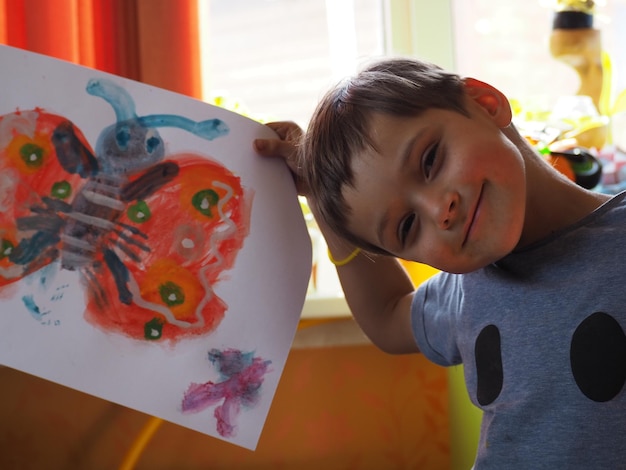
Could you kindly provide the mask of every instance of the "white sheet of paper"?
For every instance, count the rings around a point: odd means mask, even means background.
[[[168,91],[3,45],[0,49],[0,301],[0,363],[251,449],[255,449],[293,340],[304,301],[311,265],[311,245],[289,171],[281,160],[260,158],[252,150],[253,138],[274,136],[271,130],[245,117]],[[165,181],[164,161],[173,162],[178,172]],[[94,151],[91,158],[78,144]]]

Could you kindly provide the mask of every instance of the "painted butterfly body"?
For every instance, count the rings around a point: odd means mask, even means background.
[[[0,239],[0,286],[11,283],[53,262],[58,262],[61,269],[81,271],[87,290],[86,318],[103,329],[121,332],[136,338],[176,340],[189,333],[200,334],[210,331],[219,324],[226,307],[214,293],[213,286],[221,272],[230,267],[248,232],[250,201],[238,178],[219,163],[191,153],[166,156],[165,145],[156,128],[175,127],[209,140],[228,134],[228,126],[218,119],[196,122],[178,115],[136,116],[133,99],[124,89],[106,80],[92,80],[87,86],[88,93],[105,99],[115,110],[117,122],[101,131],[94,153],[79,129],[68,119],[37,109],[0,116]]]

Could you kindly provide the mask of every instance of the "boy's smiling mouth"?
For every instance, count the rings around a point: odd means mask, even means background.
[[[478,196],[473,206],[470,208],[464,229],[464,236],[462,244],[463,248],[467,243],[473,230],[480,212],[484,187],[484,183],[480,189]]]

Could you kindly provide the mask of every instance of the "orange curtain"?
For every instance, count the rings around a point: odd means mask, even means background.
[[[44,54],[136,80],[197,98],[201,98],[200,54],[197,0],[0,0],[0,43]]]

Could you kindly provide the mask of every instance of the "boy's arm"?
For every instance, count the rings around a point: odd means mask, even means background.
[[[362,252],[345,265],[335,267],[348,305],[357,323],[370,340],[378,347],[387,353],[410,353],[419,352],[413,333],[411,322],[411,305],[415,291],[412,281],[396,258],[388,256],[372,255]],[[334,260],[343,260],[353,252],[354,248],[329,230],[320,217],[316,218],[330,250]]]
[[[347,264],[336,267],[346,300],[355,319],[363,331],[376,346],[389,353],[402,353],[419,352],[412,333],[410,312],[414,291],[414,287],[408,275],[395,258],[383,256],[371,256],[362,252]],[[292,123],[281,122],[268,125],[280,135],[280,140],[259,140],[255,142],[255,148],[260,155],[284,158],[293,173],[300,194],[307,196],[307,191],[298,175],[295,144],[299,139],[302,133],[298,126]],[[315,217],[335,260],[343,260],[353,252],[354,248],[332,232],[320,217]],[[314,216],[316,215],[315,201],[308,200]]]

